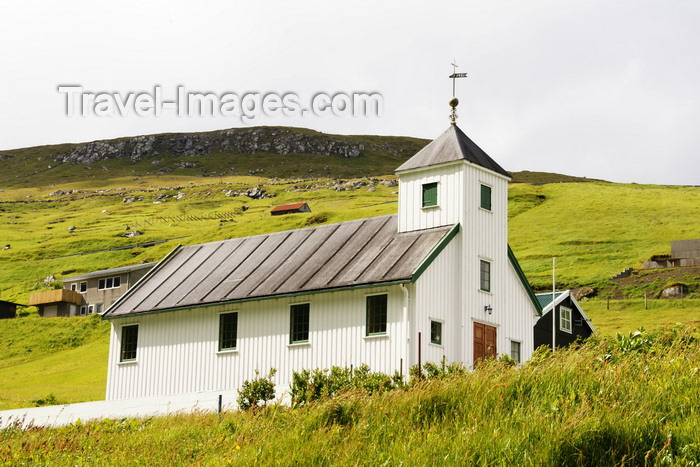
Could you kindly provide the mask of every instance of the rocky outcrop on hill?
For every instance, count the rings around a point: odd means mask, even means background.
[[[85,164],[92,164],[112,158],[128,159],[134,163],[145,157],[168,153],[174,156],[195,156],[207,154],[213,151],[225,150],[248,154],[263,153],[271,153],[283,155],[292,153],[341,156],[347,158],[360,157],[365,150],[373,150],[385,152],[395,156],[408,156],[398,148],[389,143],[377,144],[369,144],[356,142],[346,137],[296,130],[292,128],[262,127],[258,128],[231,129],[205,133],[153,135],[102,141],[95,141],[77,146],[70,153],[57,156],[55,161]]]

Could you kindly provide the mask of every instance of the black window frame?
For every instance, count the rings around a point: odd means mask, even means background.
[[[237,340],[238,318],[238,312],[231,312],[229,313],[221,313],[219,316],[219,334],[218,351],[226,351],[237,350]]]
[[[310,314],[310,303],[290,304],[290,335],[289,344],[309,343]]]
[[[480,260],[480,275],[479,273],[480,282],[479,286],[481,291],[487,292],[491,292],[491,262],[484,260]]]
[[[118,288],[121,286],[121,276],[113,276],[113,277],[98,279],[98,290],[105,290],[109,289]]]
[[[438,206],[438,182],[431,182],[422,184],[422,208],[428,208]]]
[[[388,301],[388,294],[378,294],[376,295],[370,295],[366,296],[366,336],[379,335],[384,335],[387,333]]]
[[[430,326],[430,340],[431,344],[442,345],[442,330],[443,324],[441,321],[431,320]]]
[[[128,325],[122,326],[121,333],[120,362],[129,362],[136,361],[137,357],[138,341],[138,334],[139,326],[137,323],[132,325]]]
[[[79,285],[79,289],[80,293],[86,293],[87,291],[87,281],[81,281]]]

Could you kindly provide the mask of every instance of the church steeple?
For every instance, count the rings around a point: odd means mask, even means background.
[[[497,163],[468,137],[454,122],[445,132],[426,146],[396,169],[397,173],[403,171],[463,160],[510,178],[510,174]]]

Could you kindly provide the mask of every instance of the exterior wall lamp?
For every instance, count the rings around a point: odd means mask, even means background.
[[[484,310],[486,313],[487,311],[489,315],[492,314],[492,307],[490,305],[486,305],[485,307],[484,305]]]

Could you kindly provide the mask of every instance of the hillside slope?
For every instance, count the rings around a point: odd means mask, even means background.
[[[44,280],[52,276],[56,279],[90,271],[159,260],[179,243],[191,244],[393,213],[397,210],[396,188],[392,179],[365,179],[350,181],[320,179],[298,180],[273,180],[254,177],[227,177],[213,180],[162,175],[133,179],[102,180],[99,186],[87,182],[70,184],[60,191],[50,187],[5,190],[0,208],[3,242],[9,249],[0,251],[0,298],[25,303],[29,292],[44,286]],[[561,287],[604,287],[611,276],[628,267],[638,267],[653,254],[669,253],[672,240],[698,237],[696,226],[700,221],[700,189],[694,188],[595,183],[559,183],[542,185],[510,184],[510,243],[530,281],[536,288],[546,290],[551,286],[551,255],[558,255],[558,282]],[[271,217],[269,211],[273,206],[297,201],[308,201],[313,213]],[[137,237],[124,237],[125,232],[139,232]]]

